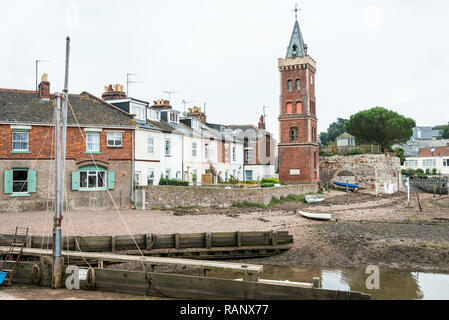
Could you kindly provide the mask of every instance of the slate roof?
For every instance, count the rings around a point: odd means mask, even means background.
[[[421,148],[434,148],[447,146],[449,142],[449,140],[429,140],[427,141],[411,141],[405,144],[400,146],[400,147],[404,149],[405,155],[405,157],[417,157]]]
[[[413,135],[412,140],[430,140],[436,138],[440,135],[441,131],[439,130],[435,130],[434,131],[432,127],[415,127],[413,130]]]
[[[159,129],[164,132],[169,133],[173,133],[175,130],[175,128],[174,128],[167,123],[163,121],[157,121],[147,120],[147,123]]]
[[[42,100],[39,93],[34,91],[17,90],[9,89],[0,89],[0,122],[26,124],[40,124],[47,125],[53,123],[54,106],[56,101],[55,95],[51,95],[49,100]],[[89,126],[106,127],[124,127],[128,128],[137,126],[133,116],[117,108],[86,92],[84,92],[78,95],[69,94],[69,100],[70,106],[68,112],[68,125],[76,125],[77,121],[83,127]]]
[[[307,47],[304,42],[304,41],[298,21],[296,21],[294,27],[289,45],[287,51],[286,59],[298,57],[303,57],[308,54],[307,53]]]

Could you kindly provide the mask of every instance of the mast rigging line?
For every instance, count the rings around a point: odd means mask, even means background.
[[[137,248],[141,256],[141,257],[145,257],[141,249],[137,243],[134,236],[130,230],[128,225],[122,215],[115,201],[112,196],[111,192],[107,189],[108,194],[113,203],[114,207],[127,231]],[[78,128],[85,144],[87,142],[84,136],[77,118],[72,107],[72,106],[68,100],[68,105],[76,122]],[[92,154],[90,154],[93,163],[97,170],[99,169],[97,163]],[[141,261],[144,271],[146,271],[144,263],[142,259]]]

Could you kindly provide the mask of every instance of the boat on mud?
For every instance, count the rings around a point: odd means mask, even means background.
[[[360,188],[360,186],[353,184],[349,184],[335,181],[334,184],[335,187],[341,189],[347,190],[348,186],[350,191],[358,191]]]
[[[311,213],[305,212],[298,210],[297,212],[302,216],[309,219],[313,220],[324,221],[328,221],[332,219],[332,214],[322,213]]]
[[[324,196],[318,195],[306,195],[305,198],[306,202],[309,204],[319,203],[324,202],[325,198]]]

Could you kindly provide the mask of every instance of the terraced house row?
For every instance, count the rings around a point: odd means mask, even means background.
[[[151,105],[147,102],[127,97],[120,85],[107,86],[101,99],[87,92],[69,95],[65,183],[67,192],[66,207],[71,209],[102,208],[128,206],[132,203],[135,186],[158,185],[161,178],[189,181],[191,185],[223,182],[234,178],[240,180],[252,180],[275,176],[274,151],[276,147],[274,140],[264,129],[263,118],[257,126],[228,126],[207,123],[205,114],[198,108],[191,108],[188,114],[181,115],[179,111],[174,110],[168,101],[160,100]],[[50,83],[44,75],[37,91],[10,89],[0,89],[0,174],[4,175],[0,182],[0,212],[15,211],[50,210],[54,199],[54,135],[55,95],[50,93]],[[204,175],[212,170],[214,174],[209,182]]]

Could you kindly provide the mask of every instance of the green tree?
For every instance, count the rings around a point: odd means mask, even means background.
[[[345,125],[346,119],[338,118],[337,120],[330,125],[327,131],[328,132],[321,132],[319,138],[320,138],[320,142],[322,146],[326,146],[330,143],[335,141],[337,137],[344,133],[345,131]]]
[[[376,144],[380,145],[383,150],[390,147],[394,144],[401,144],[407,142],[413,134],[413,129],[416,125],[415,121],[411,118],[407,118],[393,111],[380,107],[376,107],[369,110],[362,111],[352,116],[345,124],[346,131],[356,137],[358,143]]]
[[[449,139],[449,122],[448,125],[436,126],[438,127],[433,128],[433,130],[441,130],[440,137],[442,139]]]

